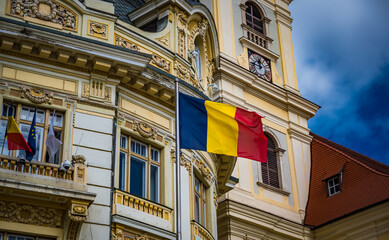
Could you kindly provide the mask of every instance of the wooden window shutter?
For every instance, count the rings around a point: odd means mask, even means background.
[[[276,147],[272,139],[267,136],[268,142],[267,159],[267,163],[262,163],[261,166],[263,183],[264,183],[277,188],[280,188],[279,174],[278,167],[278,161],[276,151]]]

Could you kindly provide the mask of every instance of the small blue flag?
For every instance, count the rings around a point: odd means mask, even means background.
[[[35,109],[35,111],[32,123],[30,129],[28,137],[28,144],[32,152],[30,154],[27,150],[26,153],[26,159],[29,161],[31,161],[36,152],[36,117],[37,109]]]

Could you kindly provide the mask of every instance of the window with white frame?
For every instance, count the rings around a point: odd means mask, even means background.
[[[194,215],[195,221],[201,224],[205,227],[206,227],[207,218],[206,201],[206,187],[196,176],[194,179]]]
[[[341,189],[341,174],[339,174],[327,180],[328,194],[330,196],[332,196],[338,193],[340,193]]]
[[[122,134],[120,137],[120,152],[119,157],[118,180],[118,188],[123,191],[126,191],[136,196],[148,199],[154,202],[159,202],[160,194],[160,151],[149,144],[143,143],[137,140],[133,139],[129,136]]]
[[[2,148],[7,124],[8,116],[12,115],[18,125],[20,130],[27,142],[35,110],[34,106],[18,104],[5,103],[3,103],[0,121],[0,145]],[[36,123],[36,142],[37,146],[36,153],[31,160],[47,162],[49,161],[49,155],[46,151],[46,142],[47,134],[51,120],[53,116],[53,111],[49,109],[37,108]],[[64,120],[64,114],[60,112],[56,112],[54,118],[54,132],[56,137],[63,142]],[[8,143],[6,138],[5,141],[3,150],[3,155],[14,156],[25,155],[24,151],[8,150]],[[58,164],[61,162],[62,146],[54,157],[54,163]]]

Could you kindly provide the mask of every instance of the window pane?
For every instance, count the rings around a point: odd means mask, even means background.
[[[37,127],[36,125],[36,152],[32,159],[33,160],[37,161],[41,161],[42,152],[43,140],[43,131],[44,131],[42,127]],[[20,124],[19,128],[23,135],[26,140],[27,141],[28,141],[28,137],[31,126],[32,125],[24,124]],[[17,155],[22,154],[25,156],[25,151],[21,152],[19,151],[18,150]]]
[[[125,182],[126,164],[126,153],[120,152],[119,170],[119,189],[124,191],[125,189]]]
[[[63,125],[63,114],[59,113],[56,112],[55,115],[54,122],[54,126],[58,127],[62,127]],[[50,125],[52,117],[53,113],[54,112],[50,112],[49,123]]]
[[[195,219],[199,224],[200,222],[200,213],[201,215],[200,208],[200,198],[198,194],[196,192],[195,194]]]
[[[120,145],[121,148],[127,149],[127,137],[123,136],[121,136]]]
[[[54,156],[54,159],[53,163],[55,164],[59,164],[60,162],[60,157],[62,154],[62,145]],[[62,131],[54,130],[54,133],[55,137],[61,141],[62,141]],[[49,154],[46,150],[46,154],[45,161],[48,162],[49,162]]]
[[[26,107],[22,107],[20,115],[20,119],[32,122],[35,111],[35,108]],[[38,123],[42,123],[43,125],[45,118],[45,111],[43,110],[39,110],[39,109],[37,110],[36,121]]]
[[[0,120],[0,147],[2,147],[3,145],[4,138],[7,124],[7,120]],[[5,144],[4,144],[3,153],[1,154],[9,156],[11,155],[11,151],[8,150],[8,141],[9,140],[5,139]]]
[[[145,178],[146,174],[146,163],[143,161],[137,158],[133,157],[131,157],[131,162],[130,169],[131,167],[130,174],[130,193],[135,195],[141,197],[145,198],[146,180]]]
[[[137,154],[141,155],[145,157],[147,157],[147,147],[146,145],[133,140],[131,142],[131,151]]]
[[[152,165],[151,164],[150,171],[150,200],[155,202],[159,202],[159,170],[158,166]]]
[[[207,203],[203,202],[203,224],[202,222],[203,226],[206,226],[206,204]]]
[[[12,106],[12,110],[11,107],[11,105],[9,104],[4,103],[3,105],[2,116],[7,117],[9,116],[9,112],[11,112],[11,115],[14,117],[15,117],[15,111],[16,113],[15,108],[16,110],[15,106]],[[11,109],[11,111],[9,110]]]
[[[200,183],[198,179],[196,177],[195,180],[195,188],[197,192],[200,192]]]
[[[159,162],[159,151],[155,149],[152,148],[151,151],[151,160],[157,162]]]

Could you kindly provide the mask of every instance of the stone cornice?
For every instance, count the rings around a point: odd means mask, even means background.
[[[147,65],[151,59],[151,55],[137,52],[109,44],[75,35],[68,34],[58,31],[0,17],[1,25],[0,33],[3,43],[1,47],[10,51],[17,51],[18,48],[13,48],[14,45],[21,45],[20,51],[24,54],[39,57],[43,59],[48,58],[53,54],[57,56],[56,60],[49,58],[53,61],[57,61],[62,63],[105,73],[116,74],[121,77],[128,72],[138,72],[143,70]],[[28,32],[28,34],[21,33],[24,31]],[[34,54],[37,50],[38,54]]]
[[[218,213],[226,212],[223,214],[218,215],[219,220],[228,221],[224,218],[229,218],[229,221],[231,234],[242,234],[244,237],[245,230],[250,230],[250,234],[257,236],[263,236],[263,232],[276,232],[284,236],[288,236],[288,238],[304,239],[304,237],[312,237],[310,229],[302,225],[263,211],[257,208],[253,208],[249,206],[230,200],[226,200],[218,204],[219,206]]]

